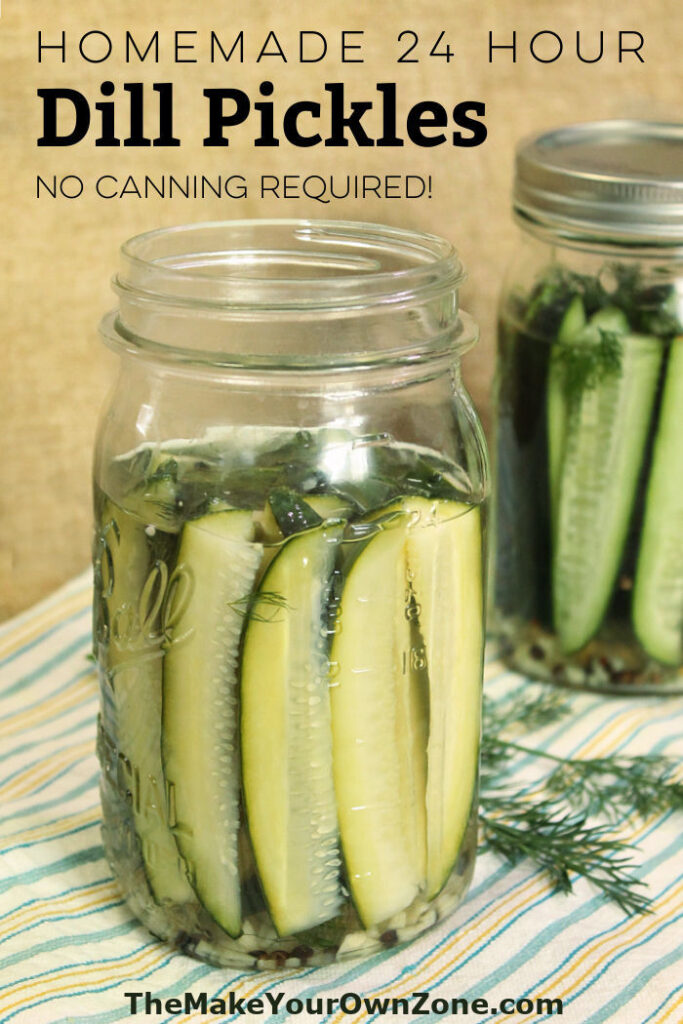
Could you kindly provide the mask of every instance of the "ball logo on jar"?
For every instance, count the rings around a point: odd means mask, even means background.
[[[98,554],[95,565],[96,585],[100,592],[104,611],[97,628],[98,640],[112,645],[121,653],[125,653],[127,658],[146,657],[153,653],[161,656],[165,649],[186,639],[191,635],[192,629],[179,630],[179,626],[188,606],[194,587],[193,574],[188,566],[179,563],[171,571],[165,561],[158,559],[154,561],[137,600],[116,603],[116,582],[114,572],[114,551],[120,544],[120,532],[114,518],[104,526],[98,542]]]

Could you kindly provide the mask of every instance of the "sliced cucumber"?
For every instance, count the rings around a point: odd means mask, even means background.
[[[233,510],[214,513],[184,524],[177,564],[192,578],[193,591],[174,629],[175,641],[169,645],[164,662],[162,751],[173,831],[193,885],[206,911],[232,936],[241,932],[240,880],[238,858],[240,772],[239,768],[237,712],[237,658],[245,612],[262,556],[263,546],[253,543],[253,520],[250,511]]]
[[[301,495],[286,488],[277,488],[271,493],[263,511],[256,514],[265,542],[269,544],[276,543],[295,532],[317,526],[327,519],[346,519],[354,510],[352,505],[333,494]]]
[[[551,519],[553,536],[556,520],[559,485],[566,432],[567,408],[563,374],[556,360],[551,359],[547,387],[547,422],[548,444],[548,463]],[[582,332],[586,325],[586,318],[582,298],[577,295],[571,301],[560,325],[556,341],[561,345],[575,344],[577,337],[589,340]]]
[[[322,519],[301,495],[291,489],[282,487],[276,488],[270,493],[267,504],[278,527],[283,537],[287,537],[297,532],[322,525]]]
[[[406,555],[407,515],[398,516],[371,535],[352,562],[343,586],[331,654],[332,672],[331,697],[335,787],[342,845],[352,899],[366,928],[383,921],[409,905],[424,885],[426,872],[425,819],[427,696],[418,690],[424,674],[415,670],[412,646],[414,638],[410,622],[411,597],[407,592]]]
[[[589,345],[599,342],[601,330],[621,335],[620,370],[607,372],[592,386],[585,386],[567,397],[566,418],[557,490],[554,545],[552,567],[554,624],[563,650],[568,654],[583,647],[599,629],[610,601],[628,527],[647,436],[661,360],[661,343],[650,337],[624,334],[626,320],[618,310],[606,309],[595,315],[573,343]]]
[[[340,863],[333,783],[325,619],[326,600],[344,524],[334,524],[292,534],[270,564],[258,588],[244,635],[241,671],[241,735],[243,782],[246,813],[257,868],[272,920],[281,936],[291,935],[335,917],[341,904]]]
[[[404,499],[404,507],[412,515],[407,534],[408,573],[414,595],[425,649],[429,687],[430,722],[427,755],[426,811],[427,817],[427,874],[426,897],[431,900],[442,888],[455,865],[471,814],[476,792],[481,721],[481,697],[483,644],[482,531],[480,509],[455,502],[412,497]]]
[[[169,826],[161,757],[161,709],[162,655],[159,616],[159,604],[168,574],[167,564],[175,547],[175,539],[119,508],[112,502],[106,502],[102,517],[107,565],[104,596],[108,632],[107,661],[108,675],[111,682],[115,733],[120,765],[130,792],[134,824],[139,841],[145,871],[153,896],[158,903],[187,904],[195,900]]]
[[[131,490],[126,493],[125,500],[126,508],[154,527],[170,533],[178,533],[182,525],[182,510],[178,508],[177,461],[158,450],[150,452],[144,479]]]
[[[358,507],[353,505],[350,501],[340,496],[333,493],[325,493],[323,494],[306,494],[306,501],[309,506],[324,519],[348,518],[355,512],[359,511]]]
[[[680,661],[683,643],[683,431],[681,427],[681,416],[683,412],[683,336],[672,341],[667,367],[660,415],[653,452],[633,595],[633,618],[635,631],[645,650],[653,657],[667,664],[676,664]]]

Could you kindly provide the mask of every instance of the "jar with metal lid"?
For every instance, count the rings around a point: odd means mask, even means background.
[[[416,936],[455,909],[471,877],[475,857],[483,636],[483,572],[487,462],[482,433],[460,375],[460,356],[476,339],[475,326],[457,305],[464,270],[451,246],[439,238],[386,227],[334,222],[262,221],[187,226],[143,235],[125,244],[115,285],[120,307],[101,324],[104,340],[120,357],[119,374],[100,426],[95,462],[94,629],[102,692],[98,738],[106,852],[132,908],[153,933],[212,963],[240,968],[291,967],[368,955]]]
[[[535,677],[569,685],[622,693],[683,691],[683,125],[622,120],[579,124],[556,129],[523,142],[517,150],[514,210],[524,238],[507,279],[500,306],[497,384],[497,462],[495,626],[511,664]]]

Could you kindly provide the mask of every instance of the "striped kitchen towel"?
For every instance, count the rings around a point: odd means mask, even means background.
[[[246,974],[211,968],[171,950],[140,927],[122,901],[102,853],[95,750],[96,680],[87,656],[90,649],[90,577],[84,574],[36,607],[0,627],[0,962],[0,1021],[33,1024],[151,1020],[172,1024],[257,1018],[347,1024],[395,1017],[436,1022],[451,1014],[488,1022],[498,1019],[537,1021],[558,1017],[579,1024],[681,1024],[683,1020],[683,828],[683,815],[670,814],[632,819],[618,827],[636,846],[635,867],[654,900],[651,915],[628,917],[581,879],[570,896],[554,894],[545,876],[526,861],[513,868],[491,853],[480,855],[470,893],[456,915],[405,949],[383,952],[362,963],[303,970],[293,974]],[[683,700],[674,698],[613,698],[576,693],[572,717],[534,734],[533,744],[564,757],[653,752],[680,757],[683,747]],[[493,696],[532,685],[491,659],[485,668],[488,691]]]

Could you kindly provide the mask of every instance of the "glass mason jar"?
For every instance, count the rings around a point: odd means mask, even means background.
[[[95,633],[102,694],[98,741],[106,852],[134,911],[153,933],[212,963],[240,968],[290,967],[366,955],[417,936],[456,907],[471,877],[475,856],[483,633],[483,561],[487,467],[483,436],[460,375],[459,355],[476,340],[474,324],[457,307],[463,269],[452,248],[439,238],[379,226],[301,221],[265,221],[199,225],[153,232],[126,243],[115,284],[120,307],[102,322],[103,339],[120,357],[119,376],[100,425],[95,462]]]
[[[495,624],[511,664],[532,676],[574,686],[623,693],[683,691],[683,126],[618,120],[568,126],[524,142],[517,151],[514,209],[525,236],[501,298],[497,384],[497,466]]]

